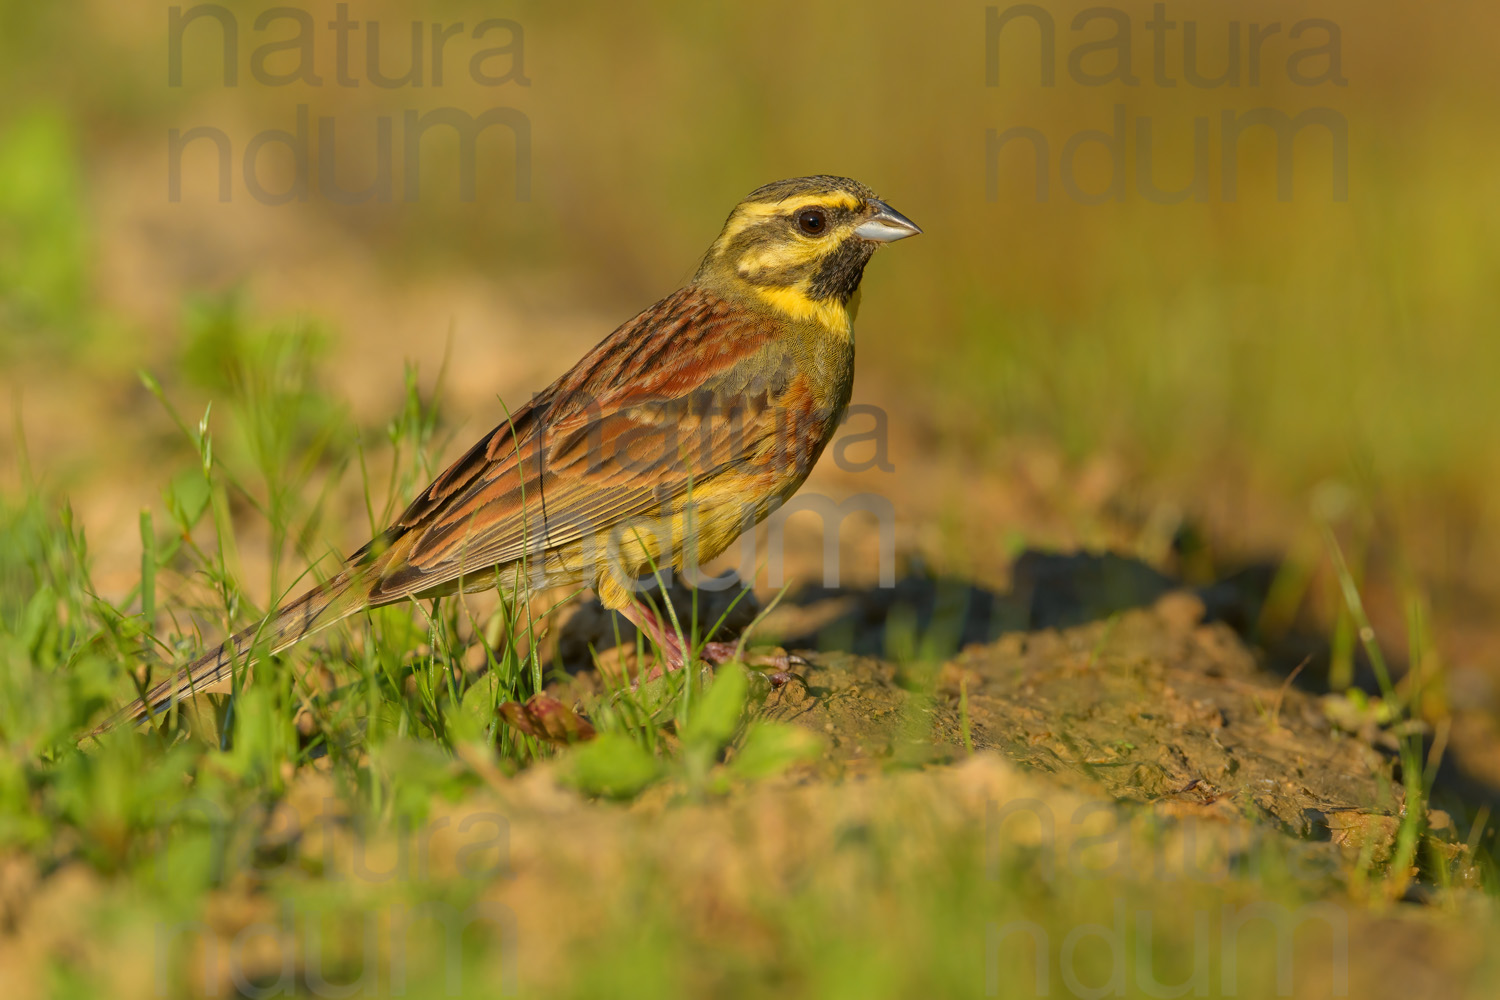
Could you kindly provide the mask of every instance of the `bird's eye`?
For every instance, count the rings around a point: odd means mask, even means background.
[[[808,209],[798,213],[797,222],[799,227],[803,233],[814,236],[820,235],[826,230],[827,220],[826,213],[820,209]]]

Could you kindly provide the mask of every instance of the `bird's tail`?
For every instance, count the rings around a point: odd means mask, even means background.
[[[362,585],[365,576],[352,569],[346,569],[323,585],[314,588],[276,611],[272,616],[229,637],[219,647],[192,661],[170,678],[155,685],[145,696],[118,712],[90,734],[95,737],[121,724],[134,724],[161,711],[172,703],[206,691],[221,691],[227,688],[236,664],[244,668],[253,648],[264,647],[267,653],[275,653],[289,647],[308,635],[334,624],[365,607],[367,586]]]

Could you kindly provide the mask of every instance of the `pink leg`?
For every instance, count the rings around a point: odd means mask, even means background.
[[[681,669],[686,663],[686,656],[675,630],[668,621],[664,621],[647,603],[634,601],[619,612],[656,643],[663,653],[667,670]],[[806,660],[779,650],[773,653],[761,653],[742,656],[742,660],[751,666],[772,669],[773,682],[785,683],[786,673],[793,664],[805,665]],[[710,665],[717,666],[734,659],[739,645],[735,642],[714,641],[703,644],[700,657]],[[661,676],[661,667],[655,667],[641,680],[651,680]]]
[[[654,642],[662,652],[669,670],[681,669],[685,664],[685,656],[676,632],[669,622],[664,622],[647,603],[636,600],[620,610],[620,613],[630,621]],[[652,676],[659,676],[659,670],[652,670]]]

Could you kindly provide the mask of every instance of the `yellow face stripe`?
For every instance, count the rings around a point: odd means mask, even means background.
[[[852,336],[852,324],[850,315],[845,306],[835,300],[814,300],[808,297],[803,288],[799,286],[758,287],[754,290],[760,298],[773,308],[794,320],[815,322],[828,331],[844,338]]]
[[[753,254],[748,254],[735,262],[736,271],[743,277],[750,277],[759,272],[776,267],[794,267],[810,263],[822,255],[825,248],[823,244],[809,241],[768,246]]]
[[[835,192],[786,199],[770,202],[743,203],[739,208],[739,212],[755,214],[760,217],[788,214],[806,207],[817,206],[854,210],[859,207],[859,202],[854,196],[841,192]]]
[[[735,237],[751,226],[771,217],[789,214],[807,207],[816,206],[832,208],[842,208],[853,211],[859,209],[859,201],[854,196],[841,192],[836,192],[785,199],[781,201],[744,203],[737,207],[732,217],[715,243],[716,249],[725,246]]]

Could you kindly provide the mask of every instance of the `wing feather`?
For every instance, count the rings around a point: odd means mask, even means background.
[[[775,341],[773,320],[732,306],[703,291],[689,288],[675,293],[620,327],[548,390],[520,409],[450,466],[374,544],[355,556],[369,558],[403,538],[402,558],[383,568],[371,594],[372,603],[390,603],[525,558],[536,558],[669,508],[768,447],[777,430],[765,372],[781,368],[766,356]]]

